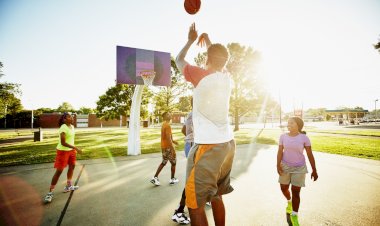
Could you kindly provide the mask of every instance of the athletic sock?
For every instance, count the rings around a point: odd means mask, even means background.
[[[292,215],[295,216],[299,215],[298,214],[298,212],[292,211]]]

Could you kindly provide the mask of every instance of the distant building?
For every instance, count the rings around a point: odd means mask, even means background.
[[[172,112],[172,123],[184,123],[185,120],[188,114],[189,113],[180,112],[174,111],[176,112]]]
[[[109,119],[111,120],[99,119],[95,114],[83,115],[79,115],[73,114],[74,120],[73,124],[74,126],[79,128],[94,127],[109,127],[126,126],[126,121],[127,123],[126,117],[123,116],[119,119]],[[62,114],[60,113],[44,113],[39,116],[39,126],[43,128],[58,128],[58,121]]]
[[[361,119],[365,117],[365,116],[369,114],[369,112],[368,110],[356,109],[341,109],[339,110],[326,110],[326,116],[328,115],[332,117],[330,118],[337,120],[341,119],[345,120],[356,119]]]

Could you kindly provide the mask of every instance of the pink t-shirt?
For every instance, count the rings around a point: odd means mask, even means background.
[[[281,135],[279,141],[279,145],[281,145],[284,147],[283,154],[282,162],[289,166],[299,167],[300,166],[304,166],[306,163],[305,158],[303,152],[305,147],[310,146],[311,146],[311,143],[309,138],[304,134],[300,134],[294,137],[290,136],[286,133]]]

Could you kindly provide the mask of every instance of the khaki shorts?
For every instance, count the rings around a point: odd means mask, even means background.
[[[236,147],[234,140],[228,142],[219,144],[194,144],[189,153],[187,164],[187,179],[185,188],[186,196],[186,205],[188,208],[195,209],[202,207],[208,202],[219,198],[219,196],[232,192],[233,188],[230,184],[230,174]]]
[[[279,177],[279,178],[278,182],[281,184],[287,185],[291,184],[298,187],[305,187],[305,183],[306,173],[308,172],[307,169],[306,165],[299,167],[295,167],[289,166],[283,163],[281,163],[281,165],[283,172]]]

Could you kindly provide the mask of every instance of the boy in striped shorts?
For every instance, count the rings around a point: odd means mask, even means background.
[[[232,87],[232,82],[229,74],[223,72],[224,68],[229,56],[227,49],[222,44],[212,44],[206,33],[199,35],[198,44],[206,44],[207,48],[207,57],[205,69],[191,65],[185,61],[185,57],[190,47],[197,39],[198,35],[193,23],[189,30],[187,42],[179,54],[176,59],[176,65],[185,77],[185,79],[194,85],[193,102],[193,111],[194,145],[190,151],[187,164],[186,199],[186,204],[189,210],[192,225],[208,225],[206,214],[204,209],[206,202],[211,201],[215,225],[218,226],[225,225],[225,207],[222,199],[222,195],[232,192],[233,189],[230,184],[230,176],[235,150],[235,144],[232,130],[230,127],[228,116],[229,110],[229,103]]]

